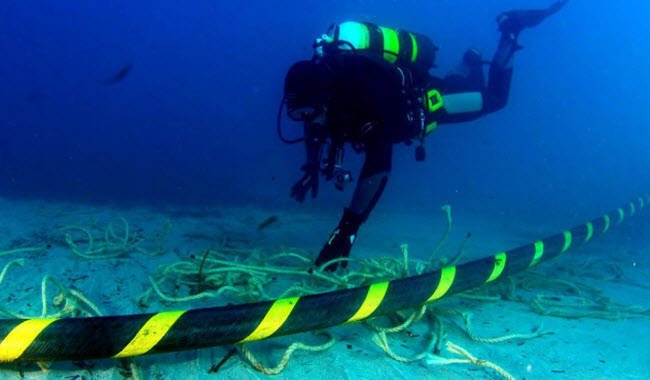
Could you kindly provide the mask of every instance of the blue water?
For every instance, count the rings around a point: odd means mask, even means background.
[[[1,0],[0,5],[0,201],[17,205],[0,208],[1,250],[39,244],[66,223],[103,226],[116,214],[125,214],[137,232],[159,230],[169,217],[174,226],[162,260],[182,260],[217,243],[193,238],[188,234],[237,238],[263,251],[294,245],[304,252],[318,252],[354,189],[338,192],[332,184],[321,181],[319,198],[298,204],[289,198],[289,188],[300,178],[305,148],[281,144],[276,133],[276,117],[285,73],[293,62],[311,57],[313,39],[321,35],[333,21],[361,20],[426,34],[440,47],[435,74],[442,76],[457,64],[467,47],[479,48],[489,60],[500,38],[494,18],[503,10],[547,6],[552,0],[326,0],[255,0],[232,2],[210,0],[72,1]],[[474,235],[467,248],[472,257],[510,248],[581,223],[628,202],[650,190],[650,37],[648,0],[573,0],[558,14],[519,36],[524,49],[517,53],[509,103],[505,109],[472,122],[442,126],[426,140],[428,160],[415,163],[413,147],[400,145],[394,150],[393,169],[386,191],[361,233],[352,256],[399,255],[399,244],[408,240],[414,257],[427,257],[444,226],[439,206],[452,203],[455,223],[449,245],[457,246],[471,229]],[[518,375],[526,376],[526,363],[550,363],[567,370],[567,378],[576,378],[571,370],[590,371],[612,373],[621,367],[620,378],[647,373],[648,361],[643,339],[629,340],[629,331],[643,332],[644,319],[615,321],[539,318],[516,320],[518,332],[542,320],[557,325],[558,334],[533,346],[502,346],[484,357],[502,361]],[[96,301],[112,297],[116,303],[99,305],[110,315],[144,311],[131,304],[119,310],[148,285],[145,274],[154,273],[154,259],[135,253],[136,260],[118,268],[109,261],[91,261],[101,270],[76,283],[65,277],[90,263],[74,257],[64,245],[32,258],[22,280],[11,283],[27,298],[47,269],[67,286],[78,287]],[[617,303],[647,305],[646,278],[635,271],[647,271],[647,221],[625,225],[624,233],[580,253],[575,262],[553,264],[558,278],[581,261],[616,266],[625,282],[595,280]],[[372,349],[362,357],[342,345],[322,363],[329,375],[386,369],[383,354],[367,340]],[[154,357],[143,366],[203,373],[216,361],[204,351],[201,365],[194,367],[182,356]],[[503,300],[477,317],[501,327],[493,315],[512,310],[515,319],[527,313]],[[289,372],[288,378],[303,378],[322,358],[303,357]],[[109,86],[101,83],[127,65],[133,65],[124,80]],[[281,220],[264,232],[256,229],[272,210]],[[123,208],[134,205],[170,206],[160,214]],[[356,178],[363,157],[350,152],[347,163]],[[121,282],[125,283],[124,297],[104,294]],[[286,134],[300,133],[300,126],[284,118]],[[231,364],[226,373],[249,373],[249,366]],[[360,364],[346,369],[337,356]],[[58,366],[52,376],[74,372]],[[71,201],[75,207],[59,206],[59,200]],[[422,374],[425,368],[417,365],[408,369]],[[116,366],[112,360],[99,371]]]
[[[0,192],[2,196],[123,203],[204,203],[264,201],[285,207],[294,206],[288,195],[291,184],[299,178],[304,148],[283,145],[276,136],[275,119],[285,73],[292,62],[311,57],[311,42],[334,21],[360,19],[428,34],[440,47],[437,74],[443,74],[457,63],[466,48],[475,46],[490,58],[498,40],[494,16],[506,9],[547,5],[547,1],[285,1],[218,2],[214,1],[120,1],[104,2],[5,0],[0,5],[0,80]],[[427,140],[428,156],[426,163],[414,163],[412,148],[396,148],[392,178],[378,207],[415,208],[449,202],[483,205],[519,204],[541,209],[552,205],[557,210],[584,204],[589,218],[649,189],[650,144],[648,88],[650,84],[647,17],[650,5],[646,0],[613,1],[572,1],[563,11],[536,28],[522,32],[520,43],[526,48],[517,54],[509,104],[504,110],[474,122],[443,127]],[[343,207],[351,196],[351,188],[342,194],[324,182],[316,205]],[[129,63],[134,67],[124,81],[109,87],[100,83]],[[361,158],[351,156],[350,163],[356,170]]]

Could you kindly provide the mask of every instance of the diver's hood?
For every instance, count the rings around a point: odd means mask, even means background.
[[[322,106],[328,98],[331,79],[331,72],[321,64],[310,60],[308,61],[300,61],[291,66],[285,78],[284,89],[288,110],[303,108],[322,108]]]

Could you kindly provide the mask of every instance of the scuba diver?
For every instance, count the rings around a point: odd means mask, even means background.
[[[366,220],[379,199],[386,185],[391,166],[393,144],[418,142],[415,151],[416,161],[425,160],[424,138],[440,124],[469,121],[501,109],[507,104],[513,68],[513,55],[522,48],[517,41],[520,31],[537,25],[567,4],[568,0],[559,0],[546,9],[508,11],[500,14],[496,19],[501,35],[497,49],[491,61],[484,61],[479,51],[472,49],[466,51],[459,66],[441,79],[428,73],[434,65],[437,48],[425,35],[383,27],[370,23],[348,22],[332,25],[327,33],[314,42],[314,58],[292,64],[285,78],[284,87],[285,94],[278,115],[278,134],[285,143],[305,142],[306,162],[302,167],[303,176],[291,189],[291,197],[302,203],[310,191],[313,199],[318,193],[319,177],[322,173],[326,180],[333,180],[337,190],[354,181],[351,172],[343,167],[344,144],[349,143],[356,152],[365,152],[365,159],[350,204],[344,210],[341,220],[324,245],[315,262],[317,266],[325,265],[325,270],[334,271],[340,264],[344,268],[360,227]],[[288,117],[295,121],[303,122],[304,138],[289,140],[282,135],[280,120],[285,104]],[[488,81],[484,79],[483,64],[489,64]]]

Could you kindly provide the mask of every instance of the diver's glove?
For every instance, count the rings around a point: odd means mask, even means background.
[[[304,165],[301,169],[304,173],[303,177],[297,182],[292,186],[290,196],[299,202],[303,202],[306,196],[311,188],[311,192],[312,198],[316,197],[318,193],[319,172],[319,168],[309,165]]]
[[[497,18],[498,27],[501,32],[508,34],[516,38],[523,29],[534,27],[541,23],[544,19],[560,10],[570,0],[558,0],[546,9],[522,10],[514,10],[501,13]]]
[[[355,241],[357,232],[364,219],[346,208],[337,228],[332,233],[315,261],[315,265],[319,266],[337,258],[345,258],[349,257],[350,251]],[[338,263],[329,264],[325,269],[327,271],[333,271],[337,269]],[[347,265],[347,261],[339,262],[344,269]]]

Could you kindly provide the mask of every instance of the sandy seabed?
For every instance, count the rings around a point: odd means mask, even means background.
[[[201,303],[168,304],[153,296],[147,305],[138,304],[138,297],[151,286],[147,278],[162,266],[186,259],[218,244],[243,245],[275,251],[293,247],[307,253],[316,253],[339,217],[335,213],[290,212],[257,205],[224,205],[187,209],[181,208],[117,207],[57,202],[0,199],[0,251],[45,246],[42,250],[2,254],[0,258],[3,267],[12,260],[23,259],[24,265],[10,268],[0,286],[0,306],[9,311],[32,317],[41,316],[41,279],[47,274],[66,287],[78,290],[96,305],[103,315],[120,315],[195,307]],[[474,336],[495,337],[516,333],[529,333],[541,326],[549,333],[532,339],[518,339],[492,344],[473,341],[467,336],[461,317],[445,315],[446,339],[464,348],[477,358],[497,364],[517,379],[650,379],[650,317],[648,313],[612,320],[591,317],[569,318],[536,314],[527,303],[514,300],[478,301],[460,296],[452,296],[434,304],[433,308],[461,310],[472,315]],[[489,369],[471,364],[430,365],[426,359],[406,364],[391,359],[373,341],[373,331],[365,325],[357,323],[328,329],[338,343],[326,351],[314,353],[297,351],[280,375],[270,376],[258,372],[237,353],[216,372],[209,373],[232,347],[222,347],[132,358],[139,371],[134,375],[124,368],[130,364],[119,360],[45,363],[47,370],[34,363],[8,364],[0,367],[0,379],[122,379],[126,378],[161,379],[265,378],[292,379],[401,379],[424,378],[449,379],[494,379],[505,378]],[[616,304],[650,309],[650,265],[648,215],[639,215],[596,240],[532,270],[536,274],[552,279],[557,276],[598,290]],[[486,213],[486,215],[455,215],[452,233],[442,252],[452,256],[468,231],[472,232],[464,260],[475,259],[518,246],[574,226],[549,224],[557,221],[535,220],[534,216],[515,218]],[[426,258],[446,226],[443,215],[420,215],[379,210],[361,231],[353,253],[355,257],[400,256],[400,244],[408,242],[412,258]],[[152,256],[138,251],[108,259],[85,259],[74,254],[65,240],[63,229],[76,225],[98,232],[117,220],[116,234],[123,230],[120,217],[126,220],[132,233],[148,237],[143,246],[150,252],[162,247],[161,253]],[[314,341],[314,334],[307,333],[250,343],[249,347],[266,363],[278,362],[285,348],[295,341]],[[390,344],[395,353],[409,357],[419,353],[427,346],[417,325],[408,333],[391,336]],[[599,276],[597,266],[580,271],[587,259],[603,264]],[[535,292],[560,299],[571,299],[540,287]],[[260,231],[257,226],[273,214],[278,220]],[[445,358],[459,358],[444,349],[439,355]],[[77,231],[73,237],[81,240],[83,232]],[[49,294],[50,301],[58,293],[52,289]],[[584,222],[595,215],[583,215]],[[87,246],[85,242],[78,246],[82,250]]]

